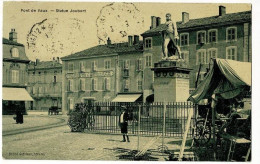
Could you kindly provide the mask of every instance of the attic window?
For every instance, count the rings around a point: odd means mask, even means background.
[[[145,38],[145,48],[151,48],[152,46],[152,38]]]
[[[12,57],[19,57],[19,52],[17,48],[13,48],[11,49]]]

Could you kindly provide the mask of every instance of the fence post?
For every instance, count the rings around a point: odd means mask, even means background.
[[[138,153],[140,150],[140,122],[141,116],[140,118],[141,114],[141,108],[139,104],[138,107],[139,108],[138,115],[138,138],[137,147]]]
[[[164,101],[163,115],[163,128],[162,141],[162,146],[163,150],[161,151],[164,151],[164,143],[165,131],[166,117],[166,109],[167,111],[166,106],[166,102]]]

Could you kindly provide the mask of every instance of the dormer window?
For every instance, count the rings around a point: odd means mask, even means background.
[[[150,48],[152,47],[152,38],[150,36],[149,38],[145,38],[145,48],[149,49]]]
[[[11,49],[12,57],[17,57],[15,58],[19,57],[19,52],[17,48],[13,48]]]

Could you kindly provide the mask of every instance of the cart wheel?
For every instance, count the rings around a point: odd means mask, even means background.
[[[206,123],[205,127],[204,129],[204,125],[205,121],[204,120],[200,120],[196,122],[196,127],[195,131],[194,138],[195,143],[199,146],[203,146],[207,145],[211,138],[211,129],[210,124]]]

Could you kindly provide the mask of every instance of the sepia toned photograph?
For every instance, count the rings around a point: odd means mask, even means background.
[[[252,151],[252,130],[251,126],[252,92],[252,3],[203,3],[141,2],[83,2],[3,1],[2,38],[2,161],[21,160],[75,160],[98,161],[189,161],[250,162],[257,153]]]

